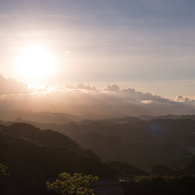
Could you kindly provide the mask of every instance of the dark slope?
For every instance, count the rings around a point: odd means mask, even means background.
[[[173,176],[191,175],[195,175],[195,159],[188,161],[183,164],[179,165],[178,167],[174,167],[170,168],[160,165],[157,165],[159,164],[153,166],[149,171],[151,172],[149,173],[155,174],[159,176],[164,176],[166,175],[171,176],[175,175]]]
[[[72,122],[66,125],[58,124],[50,124],[34,123],[34,125],[42,129],[51,129],[59,132],[70,137],[76,136],[82,134],[97,132],[107,136],[114,136],[124,142],[135,143],[154,143],[167,142],[174,143],[183,147],[187,147],[191,148],[195,150],[195,120],[189,119],[179,119],[175,120],[165,119],[163,120],[157,119],[149,121],[140,121],[139,119],[130,117],[125,117],[127,118],[110,119],[99,121],[84,121],[79,124]],[[33,124],[32,120],[30,123]]]
[[[45,185],[38,185],[34,183],[29,182],[18,178],[2,175],[0,175],[0,194],[3,195],[56,195],[56,193],[47,190],[47,189]]]
[[[190,119],[183,120],[162,120],[142,121],[133,123],[121,124],[112,125],[108,125],[98,122],[93,122],[89,124],[85,125],[79,125],[75,123],[70,123],[64,126],[62,133],[71,137],[79,135],[88,133],[97,132],[107,136],[114,136],[124,142],[135,143],[155,143],[168,142],[176,144],[180,146],[185,147],[195,148],[195,121]]]
[[[153,140],[152,139],[148,140],[146,138],[146,142],[148,141],[152,141],[155,143],[163,142],[169,142],[174,143],[183,147],[190,147],[195,148],[195,121],[191,119],[184,119],[172,120],[168,119],[164,120],[158,120],[155,120],[144,122],[135,123],[134,125],[136,128],[140,128],[145,131],[149,133],[151,138],[153,138]]]
[[[137,176],[148,175],[150,174],[136,167],[120,161],[112,160],[108,160],[104,162],[112,167],[116,168],[121,171],[128,176]]]
[[[24,123],[15,123],[9,126],[1,126],[1,127],[5,133],[8,133],[13,135],[17,137],[22,137],[30,139],[36,141],[40,144],[42,145],[55,146],[60,146],[73,150],[77,152],[82,153],[97,159],[100,160],[100,158],[92,152],[89,150],[85,150],[79,146],[76,142],[72,140],[68,137],[58,132],[53,131],[49,129],[45,130],[41,130],[32,125]]]
[[[153,166],[152,166],[150,170],[150,173],[153,174],[160,176],[167,176],[165,175],[170,176],[174,176],[172,175],[176,176],[180,175],[179,172],[173,169],[169,168],[168,167],[157,164]]]
[[[85,174],[90,174],[105,178],[116,178],[116,173],[107,165],[103,164],[99,161],[93,158],[91,158],[82,154],[66,148],[57,146],[56,147],[48,146],[43,146],[32,140],[23,138],[18,138],[13,136],[9,134],[5,134],[1,132],[0,135],[0,159],[2,163],[9,167],[9,171],[10,175],[31,181],[34,176],[36,181],[40,180],[47,180],[50,178],[54,178],[58,177],[59,173],[63,172],[67,172],[72,173],[77,172]]]
[[[18,137],[23,137],[28,138],[32,140],[36,141],[42,145],[61,146],[68,148],[68,149],[79,150],[79,147],[77,143],[66,136],[54,131],[48,129],[46,130],[41,130],[30,124],[22,123],[15,123],[11,125],[3,127],[3,131],[6,133],[8,133]]]
[[[177,168],[176,170],[178,171],[180,175],[190,174],[195,175],[195,159],[192,160],[187,162],[183,164],[178,167]]]
[[[70,137],[76,136],[82,134],[90,133],[95,132],[101,133],[102,135],[109,136],[114,136],[121,140],[125,142],[136,143],[141,143],[141,142],[145,143],[147,139],[152,141],[153,138],[150,135],[146,130],[139,127],[135,127],[132,123],[122,124],[108,125],[98,122],[93,122],[87,125],[79,125],[75,123],[72,122],[64,126],[64,131],[63,129],[62,133]]]
[[[103,159],[108,160],[108,159],[117,160],[129,163],[142,168],[148,168],[155,164],[160,164],[169,166],[177,162],[183,162],[190,154],[187,150],[181,147],[174,144],[168,143],[149,144],[147,143],[135,143],[131,144],[129,143],[125,143],[121,141],[115,137],[111,136],[105,136],[99,133],[95,132],[93,133],[85,134],[74,137],[74,140],[83,147],[89,148]]]
[[[141,127],[143,129],[152,129],[150,128],[158,129],[160,131],[176,132],[180,132],[191,133],[195,132],[195,120],[189,119],[177,119],[173,120],[169,119],[154,119],[156,120],[147,121],[143,121],[135,123],[134,126]]]
[[[101,120],[97,120],[95,121],[97,122],[108,125],[124,124],[129,123],[133,123],[142,121],[141,119],[134,117],[123,117],[121,118],[109,118]],[[83,120],[79,122],[76,123],[82,125],[87,125],[91,123],[96,122],[92,120],[84,119],[86,120]]]

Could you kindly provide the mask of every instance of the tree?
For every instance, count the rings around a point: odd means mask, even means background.
[[[7,173],[8,167],[4,165],[1,163],[0,164],[0,175],[10,175]]]
[[[92,188],[91,189],[91,184],[99,179],[97,176],[93,177],[92,175],[84,175],[84,176],[80,173],[74,173],[73,176],[71,174],[64,172],[59,175],[60,179],[57,179],[54,183],[46,182],[47,188],[48,189],[60,194],[71,195],[94,195],[94,192]]]

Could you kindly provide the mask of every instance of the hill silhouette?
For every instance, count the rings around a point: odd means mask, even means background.
[[[101,159],[90,150],[89,149],[87,150],[80,147],[76,142],[72,140],[68,137],[55,131],[49,130],[51,129],[42,130],[30,124],[22,123],[15,123],[8,126],[4,126],[2,127],[4,132],[7,133],[11,134],[17,137],[22,137],[30,139],[36,141],[40,144],[42,145],[55,146],[61,146],[75,151],[81,153],[88,155],[99,160]]]
[[[62,146],[55,145],[57,146],[42,145],[36,140],[32,140],[28,138],[21,137],[16,137],[10,134],[5,133],[1,131],[0,136],[0,150],[1,162],[5,165],[9,167],[8,171],[12,177],[14,176],[31,182],[34,176],[36,181],[44,180],[48,180],[50,178],[57,178],[60,172],[66,172],[72,173],[76,172],[86,174],[90,174],[99,176],[101,178],[116,178],[117,172],[107,165],[100,162],[99,158],[97,159],[93,158],[93,156],[97,157],[96,155],[88,156],[82,153],[82,149],[73,141],[71,147],[71,141],[66,138],[63,140],[68,140],[70,144],[69,148]],[[27,124],[20,123],[20,124],[11,125],[10,131],[14,131],[14,127],[18,127],[18,129],[23,127],[24,132],[26,127],[28,129],[30,126]],[[43,140],[52,133],[63,137],[65,136],[55,132],[45,130],[42,135]],[[32,126],[31,127],[32,131],[33,127],[36,133],[41,131]],[[8,132],[9,127],[4,126],[5,130],[3,130]],[[78,151],[73,150],[74,148],[79,149]],[[3,127],[1,125],[1,130]],[[15,130],[17,133],[17,128]]]
[[[126,175],[130,177],[132,176],[136,176],[149,175],[149,173],[142,170],[138,168],[127,163],[125,163],[121,161],[112,160],[108,160],[104,162],[112,167],[116,168],[121,171]]]
[[[153,164],[159,164],[163,165],[170,166],[174,164],[178,161],[180,163],[184,162],[184,161],[191,156],[191,153],[186,149],[171,143],[164,142],[155,144],[141,143],[125,143],[113,136],[105,136],[96,132],[84,134],[73,137],[76,142],[83,147],[92,149],[91,150],[103,159],[108,160],[110,159],[125,162],[129,164],[137,166],[144,169],[150,168]]]

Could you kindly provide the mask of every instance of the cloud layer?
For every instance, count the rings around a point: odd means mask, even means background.
[[[2,75],[0,75],[0,92],[1,96],[3,93],[4,95],[7,94],[15,94],[28,93],[28,85],[24,82],[18,80],[11,77],[7,77],[7,78]]]
[[[46,84],[42,84],[35,86],[25,82],[13,78],[0,75],[0,105],[1,109],[18,110],[48,111],[51,112],[65,112],[74,114],[101,115],[123,116],[126,115],[136,116],[141,115],[153,115],[178,114],[195,114],[195,100],[182,96],[178,96],[173,100],[161,97],[148,92],[144,93],[131,88],[125,88],[121,89],[116,85],[109,85],[103,89],[96,89],[96,87],[87,85],[80,84],[77,86],[73,86],[69,84],[58,86],[50,86]]]

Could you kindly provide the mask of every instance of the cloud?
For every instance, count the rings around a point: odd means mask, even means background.
[[[140,101],[141,103],[148,104],[152,103],[152,100],[144,100]]]
[[[187,97],[180,96],[176,96],[176,98],[174,100],[177,102],[185,103],[186,104],[190,104],[195,106],[195,100],[194,99],[190,99]]]
[[[138,91],[132,88],[126,88],[120,89],[116,84],[110,85],[102,89],[97,89],[93,86],[81,84],[75,86],[68,84],[57,86],[51,86],[46,84],[34,85],[9,77],[7,78],[1,75],[0,76],[0,108],[6,110],[6,109],[17,110],[25,110],[59,112],[64,112],[81,115],[86,114],[90,116],[95,115],[123,116],[128,115],[132,116],[145,115],[153,115],[178,114],[195,114],[195,100],[187,98],[189,97],[178,96],[173,100],[166,98],[147,92],[146,93]]]
[[[67,50],[64,52],[67,54],[71,54],[71,52]]]
[[[121,96],[125,97],[125,99],[132,102],[135,101],[149,101],[162,103],[166,103],[170,102],[170,100],[166,98],[164,98],[160,96],[158,96],[148,92],[144,93],[139,91],[134,90],[136,89],[130,88],[124,88],[126,89],[121,89]]]
[[[116,85],[112,85],[111,87],[109,84],[105,90],[106,91],[112,91],[117,92],[121,89]]]
[[[0,94],[24,94],[29,92],[28,84],[22,81],[20,81],[11,77],[7,77],[7,78],[2,75],[0,75]]]
[[[82,84],[80,84],[75,88],[78,89],[83,89],[89,91],[97,91],[95,87],[94,86],[92,87],[88,85],[86,86]]]
[[[97,91],[97,90],[94,85],[92,88],[90,85],[86,85],[86,86],[83,84],[78,84],[75,88],[73,85],[67,84],[66,83],[65,87],[61,87],[62,90],[69,89],[70,90],[83,91],[83,92],[86,91]]]

